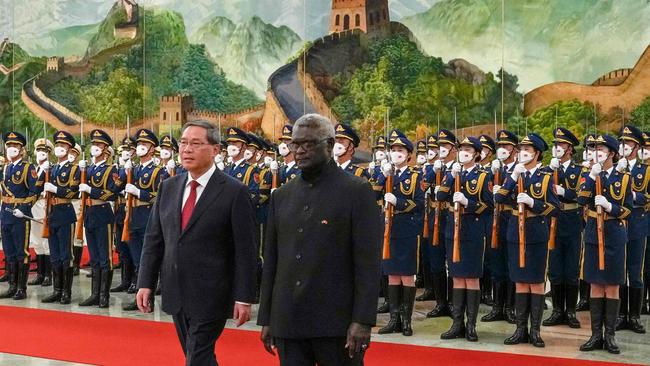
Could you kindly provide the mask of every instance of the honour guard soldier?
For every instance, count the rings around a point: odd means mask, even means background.
[[[646,263],[650,263],[650,217],[648,217],[648,222],[649,226],[647,239],[646,244],[645,256],[644,263],[644,292],[643,299],[642,314],[649,314],[650,310],[648,304],[650,294],[648,290],[650,283],[650,265],[645,265]],[[638,155],[640,160],[646,165],[650,164],[650,132],[643,132],[644,142],[644,147],[640,149]]]
[[[624,166],[615,166],[613,160],[617,158],[619,143],[613,136],[601,135],[594,138],[596,150],[595,161],[588,175],[583,180],[578,196],[578,202],[588,208],[588,216],[584,234],[585,242],[584,265],[584,279],[591,285],[590,306],[592,337],[580,347],[581,351],[604,349],[611,353],[618,354],[620,350],[615,341],[615,330],[620,306],[619,289],[625,282],[626,272],[625,268],[627,235],[626,220],[630,217],[634,202],[632,191],[632,178]],[[605,329],[603,334],[603,323]]]
[[[74,238],[73,257],[73,276],[78,276],[79,274],[81,258],[83,253],[84,240],[80,239]],[[68,153],[68,161],[73,164],[76,164],[81,153],[82,147],[77,143],[75,143],[74,147],[71,148]],[[76,216],[78,217],[81,205],[81,201],[78,195],[72,199],[72,203]]]
[[[140,262],[146,229],[152,207],[155,202],[160,184],[167,176],[167,170],[155,163],[153,158],[155,149],[158,145],[159,141],[155,134],[147,129],[141,129],[136,132],[136,154],[141,162],[135,167],[130,160],[125,163],[125,172],[131,170],[132,180],[125,185],[125,193],[134,197],[130,221],[123,224],[129,226],[129,240],[128,245],[134,264],[134,278],[138,278]],[[135,298],[131,303],[124,306],[122,310],[129,311],[138,310]]]
[[[31,281],[28,282],[28,286],[35,285],[50,286],[52,283],[52,272],[49,248],[48,243],[48,239],[43,237],[43,224],[39,222],[33,221],[30,233],[30,248],[33,248],[37,257],[37,277]],[[35,155],[38,174],[50,169],[49,157],[55,147],[50,140],[43,138],[39,138],[34,142]],[[42,193],[36,202],[32,207],[32,217],[36,220],[42,221],[45,217],[46,201]]]
[[[388,324],[379,330],[379,334],[386,334],[400,332],[405,336],[413,335],[411,321],[416,291],[414,277],[417,272],[418,237],[421,232],[422,212],[424,196],[421,186],[421,172],[412,170],[408,165],[413,149],[413,145],[401,131],[393,130],[389,136],[390,159],[391,163],[387,163],[382,166],[382,176],[377,183],[385,188],[384,202],[394,207],[394,214],[392,218],[392,229],[390,233],[390,258],[384,258],[382,266],[384,274],[388,276],[388,286],[390,313],[390,320]],[[385,186],[388,176],[392,176],[392,186],[389,191]]]
[[[74,248],[74,236],[77,217],[71,200],[78,196],[78,188],[80,181],[80,172],[77,165],[69,160],[69,153],[76,143],[74,137],[66,131],[57,131],[54,135],[54,153],[59,162],[50,170],[49,181],[44,183],[44,191],[52,194],[48,207],[51,207],[46,224],[49,228],[49,242],[53,279],[53,293],[41,301],[45,303],[59,302],[68,305],[71,301],[71,291],[73,279]]]
[[[514,205],[496,204],[498,209],[497,215],[493,214],[492,220],[498,220],[496,228],[491,227],[487,237],[491,237],[496,234],[495,242],[490,238],[490,245],[487,250],[488,264],[490,268],[494,290],[493,306],[491,311],[481,318],[481,322],[489,322],[505,320],[511,324],[515,324],[514,302],[515,298],[515,285],[510,279],[508,265],[508,244],[507,239],[508,225]],[[496,150],[497,159],[493,160],[490,168],[495,188],[504,184],[508,176],[512,174],[516,164],[517,148],[519,140],[516,134],[506,130],[502,130],[497,133]],[[498,191],[493,189],[493,193]],[[496,233],[492,232],[496,229]]]
[[[449,208],[446,229],[446,247],[448,265],[453,281],[452,311],[453,323],[450,329],[441,335],[441,339],[451,339],[465,337],[468,341],[475,342],[479,340],[476,331],[476,324],[480,300],[480,278],[483,274],[483,262],[486,231],[485,225],[479,225],[483,211],[491,212],[493,198],[490,189],[489,173],[482,169],[478,164],[481,159],[482,144],[478,138],[467,137],[459,145],[458,162],[453,164],[451,171],[447,172],[442,184],[437,194],[437,200],[450,202],[453,208]],[[465,309],[467,314],[467,325],[463,321]]]
[[[387,162],[386,149],[386,137],[382,136],[376,137],[376,139],[374,144],[372,148],[373,156],[373,160],[369,163],[367,172],[369,177],[369,181],[375,191],[377,198],[377,202],[380,207],[383,207],[383,194],[382,187],[376,184],[382,174],[381,169],[382,163]],[[386,312],[388,311],[386,307]]]
[[[596,154],[595,147],[595,140],[598,136],[595,134],[588,134],[584,137],[583,144],[583,158],[581,174],[581,179],[586,179],[590,172],[591,167],[594,163]],[[581,248],[580,271],[579,298],[580,298],[576,307],[576,311],[585,311],[589,310],[589,305],[590,285],[584,279],[584,253],[585,249],[584,244],[584,234],[582,238]],[[583,231],[586,224],[588,209],[587,207],[582,207],[583,215],[583,223],[582,227]]]
[[[245,184],[248,188],[254,205],[258,204],[259,198],[259,172],[255,166],[247,162],[248,158],[246,156],[247,146],[250,142],[248,134],[240,129],[235,127],[231,127],[227,129],[227,138],[226,138],[228,157],[232,159],[232,164],[226,167],[224,172]]]
[[[90,258],[90,262],[92,269],[91,296],[81,302],[79,306],[93,306],[97,305],[101,308],[108,308],[110,298],[109,293],[113,270],[113,258],[112,250],[113,242],[114,214],[110,203],[115,201],[119,193],[123,188],[123,183],[118,170],[115,166],[107,164],[110,153],[109,148],[113,142],[109,135],[101,129],[91,130],[91,145],[90,152],[94,161],[93,165],[88,166],[85,160],[80,161],[79,166],[82,170],[86,169],[86,181],[82,181],[79,186],[79,191],[87,196],[86,201],[81,204],[85,206],[83,222]]]
[[[174,159],[175,156],[178,156],[178,143],[176,139],[169,135],[165,135],[160,138],[160,150],[161,166],[167,170],[167,176],[173,176],[184,173],[184,170],[181,165],[178,165]]]
[[[292,136],[293,126],[286,124],[283,128],[278,147],[278,152],[283,157],[284,164],[280,170],[279,168],[279,180],[278,184],[281,185],[286,183],[293,179],[300,174],[300,171],[296,165],[295,158],[295,153],[288,147],[292,140]]]
[[[422,140],[416,142],[416,165],[414,168],[422,170],[427,162],[427,155],[426,157],[427,152],[426,141]]]
[[[536,347],[544,347],[545,345],[540,333],[543,311],[549,236],[549,218],[557,214],[559,202],[553,190],[551,174],[542,172],[539,168],[543,152],[548,149],[546,142],[537,134],[531,133],[519,142],[519,151],[518,163],[511,174],[506,180],[503,186],[495,186],[495,200],[499,203],[508,204],[519,208],[511,216],[507,231],[509,273],[512,281],[516,283],[516,307],[517,327],[515,333],[503,342],[508,345],[529,342]],[[531,327],[528,335],[528,322],[529,314]]]
[[[488,135],[483,134],[478,137],[481,142],[482,146],[481,156],[481,160],[479,164],[485,169],[490,170],[491,168],[491,164],[494,158],[494,154],[496,153],[496,145],[494,139]]]
[[[551,283],[551,291],[553,306],[553,311],[549,318],[543,321],[543,326],[552,326],[566,324],[572,328],[580,328],[580,324],[576,316],[576,307],[578,298],[579,288],[580,257],[582,236],[582,211],[577,202],[577,192],[579,188],[581,173],[581,167],[575,164],[572,160],[576,148],[581,143],[573,133],[563,127],[557,127],[554,132],[554,145],[552,151],[553,157],[550,162],[549,169],[543,169],[553,175],[555,191],[561,203],[561,209],[556,220],[555,232],[551,232],[551,235],[555,234],[554,248],[550,248],[549,279]]]
[[[621,157],[616,168],[621,167],[631,174],[632,192],[634,204],[629,221],[628,219],[626,266],[628,283],[623,285],[620,292],[621,306],[619,317],[617,324],[617,330],[628,329],[636,333],[642,334],[646,332],[644,327],[640,321],[640,317],[644,291],[643,274],[646,238],[648,233],[648,214],[645,207],[650,201],[650,167],[638,160],[638,152],[644,144],[643,133],[636,127],[629,125],[622,128],[619,135],[620,144],[619,151]]]
[[[0,298],[12,298],[16,300],[26,299],[26,291],[29,266],[29,260],[28,251],[31,222],[26,216],[32,216],[31,208],[43,189],[43,174],[39,177],[36,166],[24,160],[26,141],[25,137],[18,132],[10,131],[3,135],[5,150],[8,160],[5,164],[2,185],[2,203],[0,215],[2,238],[2,243],[5,259],[5,270],[8,275],[9,289],[0,294]]]
[[[496,149],[496,145],[494,141],[490,136],[484,134],[479,136],[479,141],[481,142],[482,150],[480,154],[480,158],[479,166],[489,174],[488,179],[494,185],[494,178],[491,171],[491,166]],[[493,305],[493,290],[492,277],[490,271],[489,256],[485,256],[483,265],[484,271],[483,275],[480,281],[481,295],[481,303],[491,306]],[[491,236],[492,225],[494,217],[493,212],[484,211],[481,215],[481,221],[485,227],[486,237],[486,248],[491,248]]]
[[[368,179],[371,178],[366,170],[352,163],[352,159],[355,153],[355,149],[359,146],[360,138],[351,126],[343,124],[339,124],[335,126],[336,142],[334,146],[333,153],[335,160],[340,167],[347,172],[356,176]]]
[[[433,310],[426,314],[427,318],[450,316],[449,300],[452,287],[450,283],[451,279],[447,277],[447,271],[446,260],[448,253],[446,253],[446,234],[445,229],[447,222],[447,216],[445,213],[449,207],[447,201],[438,201],[436,197],[437,191],[441,187],[435,184],[438,178],[433,178],[434,180],[430,187],[434,187],[430,199],[435,201],[434,223],[430,225],[432,245],[429,249],[429,262],[430,268],[433,274],[433,286],[436,302],[436,306]],[[439,148],[439,159],[434,162],[433,167],[434,174],[440,176],[440,182],[442,182],[442,178],[450,170],[457,157],[457,140],[454,134],[450,131],[442,128],[437,134],[436,138]],[[438,228],[435,227],[435,215],[438,215]],[[438,232],[438,238],[434,237],[436,232]]]

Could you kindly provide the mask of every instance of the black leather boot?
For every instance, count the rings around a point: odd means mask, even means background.
[[[517,327],[513,335],[504,340],[504,344],[509,345],[513,345],[523,343],[528,343],[529,338],[528,329],[529,305],[529,298],[530,294],[526,293],[515,293],[515,311]]]
[[[615,328],[618,317],[619,309],[621,301],[618,299],[609,299],[609,298],[605,300],[605,322],[604,343],[604,347],[609,353],[616,354],[620,354],[620,348],[617,346],[615,338]]]
[[[565,312],[566,319],[566,323],[570,328],[577,329],[581,327],[581,325],[576,315],[576,307],[578,295],[579,290],[577,285],[573,285],[565,284],[565,288],[564,292],[565,296],[565,302],[566,314]]]
[[[53,268],[52,275],[53,286],[53,290],[52,294],[42,299],[41,303],[48,303],[59,302],[61,299],[63,288],[63,267],[59,266]]]
[[[506,283],[494,281],[494,292],[493,305],[491,310],[488,314],[484,315],[481,319],[482,322],[491,322],[505,320],[504,306],[504,302],[506,294]]]
[[[47,287],[52,285],[52,266],[50,260],[50,256],[48,255],[43,255],[43,267],[44,265],[43,274],[43,281],[40,286]]]
[[[137,291],[137,281],[139,270],[140,269],[134,266],[134,268],[130,286],[129,287],[126,291],[129,294],[135,294]]]
[[[466,301],[467,307],[466,311],[467,315],[466,332],[465,338],[471,342],[478,342],[478,336],[476,330],[476,325],[480,302],[481,297],[481,292],[476,290],[466,290]]]
[[[590,291],[590,286],[586,281],[582,280],[580,280],[579,288],[580,300],[579,300],[577,305],[576,306],[576,311],[588,311],[589,309],[590,301],[589,303]]]
[[[436,305],[433,310],[426,314],[426,318],[433,318],[447,316],[451,315],[447,298],[448,293],[447,288],[447,276],[445,272],[441,272],[433,275],[433,287],[436,301]]]
[[[629,287],[626,285],[621,285],[619,290],[620,300],[620,306],[615,330],[617,331],[629,329],[628,326],[628,305]]]
[[[86,299],[79,304],[79,306],[95,306],[99,304],[99,298],[101,275],[101,269],[98,267],[93,267],[91,271],[91,295]]]
[[[7,276],[9,287],[6,291],[0,294],[0,298],[12,298],[15,294],[17,292],[17,288],[18,262],[14,261],[5,262],[5,269]]]
[[[389,313],[390,309],[389,306],[388,281],[386,276],[382,276],[381,282],[381,293],[383,293],[384,300],[383,304],[379,305],[377,309],[377,313],[380,314]]]
[[[120,284],[110,289],[110,292],[123,292],[127,290],[131,286],[133,274],[133,265],[128,259],[124,258],[121,261],[122,267],[120,273]]]
[[[79,275],[80,267],[80,263],[83,252],[83,247],[81,246],[73,246],[73,253],[74,257],[73,264],[73,273],[74,277]]]
[[[643,288],[635,288],[629,287],[629,312],[628,329],[636,333],[641,334],[645,334],[646,330],[640,320],[641,310],[643,303]]]
[[[63,288],[62,295],[60,301],[61,304],[71,304],[71,298],[72,286],[74,275],[74,268],[68,265],[62,267],[63,279]]]
[[[101,269],[101,277],[99,299],[99,305],[98,303],[99,308],[108,308],[110,301],[110,287],[112,283],[112,279],[113,273],[112,269]]]
[[[531,294],[530,297],[530,315],[531,319],[530,338],[530,342],[533,346],[543,348],[541,347],[545,347],[545,343],[542,338],[540,334],[544,308],[543,305],[545,301],[545,296],[537,294]]]
[[[378,329],[378,334],[384,334],[397,333],[402,332],[401,311],[400,307],[401,303],[401,285],[388,285],[387,292],[388,290],[390,313],[390,319],[387,325],[382,328]]]
[[[480,282],[481,296],[481,303],[489,306],[493,306],[493,289],[492,280],[489,275],[484,275]]]
[[[402,323],[402,334],[405,336],[412,336],[413,332],[411,324],[412,315],[415,301],[416,288],[403,286],[402,289],[401,313]]]
[[[642,305],[641,314],[645,315],[650,314],[649,301],[649,290],[650,276],[647,274],[644,278],[644,285],[643,300]]]
[[[464,321],[464,316],[466,300],[466,289],[456,289],[454,288],[452,292],[452,303],[453,301],[452,316],[453,321],[449,330],[441,334],[440,338],[444,340],[452,339],[461,338],[465,337],[466,331]]]
[[[29,267],[30,267],[29,263],[20,263],[19,261],[18,267],[17,286],[17,290],[13,297],[13,300],[22,300],[26,298],[27,281],[29,273]]]
[[[429,301],[434,300],[434,293],[432,279],[432,275],[428,269],[424,269],[422,277],[423,277],[423,282],[424,292],[419,296],[415,300],[419,302],[424,301]]]
[[[508,281],[506,289],[506,299],[504,309],[505,307],[504,313],[505,312],[506,321],[511,324],[517,324],[517,320],[515,311],[516,305],[516,286],[514,282]]]
[[[555,326],[565,324],[564,294],[564,284],[552,284],[551,287],[551,294],[553,306],[553,309],[550,317],[544,320],[543,323],[544,326]]]
[[[585,351],[602,350],[604,346],[603,335],[603,323],[605,312],[605,298],[591,298],[590,301],[591,329],[592,334],[589,340],[580,347],[580,351]]]
[[[37,270],[36,268],[37,275],[35,278],[28,282],[28,286],[40,285],[43,283],[44,279],[44,266],[43,255],[36,255],[36,260]]]

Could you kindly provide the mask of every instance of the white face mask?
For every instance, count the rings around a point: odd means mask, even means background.
[[[99,157],[102,153],[103,152],[101,148],[97,146],[93,145],[92,147],[91,145],[90,152],[92,157]]]
[[[126,161],[130,159],[131,157],[130,151],[122,151],[121,154],[121,159],[124,161]]]
[[[218,154],[215,157],[215,161],[218,162],[216,163],[223,162],[223,156],[220,154]]]
[[[160,165],[161,161],[160,158],[155,157],[153,160],[154,161],[154,165]]]
[[[447,155],[448,157],[450,150],[444,147],[440,147],[439,150],[440,158],[443,159],[447,158]]]
[[[343,144],[336,142],[333,148],[333,154],[335,157],[339,157],[345,154],[346,150],[347,150],[345,146]]]
[[[394,151],[390,153],[391,158],[393,163],[398,165],[404,163],[406,160],[407,155],[401,152]]]
[[[232,164],[233,162],[233,157],[229,156],[227,158],[227,162],[228,164]]]
[[[386,159],[386,155],[385,151],[379,150],[375,152],[375,160],[378,161],[382,161]]]
[[[417,156],[416,160],[417,164],[421,165],[426,163],[427,161],[427,159],[425,155],[417,155]]]
[[[36,157],[37,161],[41,162],[47,160],[48,156],[47,152],[41,151],[37,151],[36,153]]]
[[[256,156],[256,160],[259,161],[262,159],[263,153],[261,150],[260,152],[258,152]]]
[[[162,149],[160,152],[160,157],[163,159],[167,159],[171,158],[171,151],[170,151],[166,149]]]
[[[601,151],[597,151],[596,154],[596,162],[600,164],[604,163],[607,159],[609,154],[607,152]]]
[[[251,159],[253,156],[254,155],[252,151],[250,150],[246,150],[244,153],[244,159],[247,160]]]
[[[430,149],[427,152],[427,159],[430,160],[434,160],[436,158],[437,154],[438,153],[434,150]]]
[[[229,145],[227,148],[227,153],[229,157],[233,158],[239,155],[240,151],[240,148],[234,145]]]
[[[147,146],[143,145],[138,145],[136,148],[136,154],[138,157],[142,157],[146,155],[148,153],[149,149]]]
[[[461,164],[465,164],[470,162],[473,161],[473,154],[466,151],[460,151],[459,154],[459,161]]]
[[[19,155],[20,151],[21,150],[15,147],[7,147],[6,149],[6,153],[8,158],[13,159],[15,158]]]
[[[264,164],[268,166],[272,163],[274,159],[272,158],[274,157],[269,156],[265,156],[264,159]]]
[[[54,148],[54,153],[57,158],[63,158],[67,156],[68,154],[67,148],[59,146]]]
[[[289,149],[287,144],[283,142],[284,143],[279,144],[278,148],[279,152],[280,155],[284,157],[288,155],[290,153],[290,149]]]
[[[68,161],[71,163],[73,163],[76,159],[75,155],[71,154],[68,154]]]
[[[642,148],[643,149],[639,149],[637,154],[638,158],[645,162],[646,161],[649,159],[650,159],[650,149]]]
[[[497,149],[497,158],[502,162],[506,160],[510,157],[511,153],[512,152],[508,150],[505,148],[501,147]]]
[[[519,163],[526,164],[527,164],[533,160],[534,155],[526,151],[520,151],[519,156]]]
[[[619,145],[619,154],[624,157],[626,158],[630,156],[632,152],[632,147],[631,147],[628,145],[623,143]]]
[[[487,158],[488,154],[489,153],[485,151],[481,151],[480,156],[481,156],[481,160],[485,160]]]
[[[552,151],[552,156],[555,158],[559,159],[563,157],[565,153],[565,149],[560,146],[553,146]]]

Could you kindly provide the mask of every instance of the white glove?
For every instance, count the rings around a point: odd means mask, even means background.
[[[501,169],[501,164],[500,160],[496,159],[492,161],[491,168],[492,173],[495,174]]]
[[[590,168],[591,162],[589,161],[583,161],[581,165],[582,165],[582,167],[586,168]]]
[[[527,170],[524,164],[520,163],[517,163],[514,168],[511,176],[514,181],[518,180],[521,174],[527,171]]]
[[[40,165],[40,168],[43,170],[49,170],[51,166],[49,162],[50,161],[46,161],[44,162]]]
[[[565,190],[562,186],[558,185],[556,185],[555,188],[557,195],[562,197],[564,196],[566,191]]]
[[[126,161],[124,165],[124,169],[129,170],[133,168],[133,164],[131,160],[130,159]]]
[[[425,201],[429,201],[428,200],[431,195],[432,191],[431,192],[431,187],[429,187],[425,192]]]
[[[590,175],[588,176],[594,180],[601,174],[602,170],[602,165],[598,163],[596,164],[594,164],[591,168]]]
[[[78,165],[81,169],[85,169],[87,167],[87,163],[86,160],[80,160],[78,164]]]
[[[217,163],[222,162],[223,162],[223,156],[220,154],[218,154],[215,158],[215,160]]]
[[[81,192],[90,193],[91,191],[91,187],[88,185],[84,183],[81,183],[79,186],[79,191]]]
[[[396,205],[397,201],[397,199],[395,195],[391,193],[386,193],[384,196],[384,201],[394,206]]]
[[[118,165],[121,167],[123,167],[125,163],[125,160],[121,158],[123,157],[119,157],[118,160]]]
[[[170,159],[166,164],[166,169],[169,174],[170,174],[175,171],[176,167],[176,165],[174,161]]]
[[[24,216],[23,212],[18,209],[14,209],[12,213],[13,215],[14,216],[18,218],[24,218]]]
[[[552,158],[549,164],[549,167],[554,170],[560,169],[559,168],[561,164],[558,158]]]
[[[457,177],[461,171],[462,170],[462,166],[458,163],[454,163],[452,166],[451,171],[453,177]]]
[[[442,168],[443,163],[442,162],[441,160],[436,160],[433,165],[434,172],[439,172]]]
[[[381,168],[382,174],[386,177],[390,176],[393,172],[393,168],[391,164],[389,163],[384,163]]]
[[[49,182],[45,182],[47,183],[44,183],[44,190],[45,192],[56,193],[57,191],[57,186]]]
[[[434,190],[434,194],[437,195],[441,187],[439,186],[435,186]]]
[[[279,168],[279,164],[275,160],[270,163],[270,169],[275,175],[278,172]]]
[[[217,168],[221,171],[223,171],[225,168],[225,164],[222,162],[218,162],[217,164]]]
[[[465,193],[459,192],[455,192],[453,196],[453,201],[454,203],[458,202],[464,206],[465,207],[467,207],[468,203],[468,200],[464,194]]]
[[[272,188],[271,190],[271,194],[273,194],[274,191],[278,189],[276,188]]]
[[[373,173],[376,166],[376,163],[373,161],[371,161],[368,165],[368,170],[371,174]]]
[[[628,162],[627,159],[621,158],[617,163],[616,170],[620,173],[621,173],[625,172],[628,166]]]
[[[140,197],[140,189],[138,189],[135,185],[128,183],[130,184],[126,184],[125,188],[125,192],[138,198]]]
[[[595,205],[598,206],[603,207],[603,210],[604,208],[606,212],[611,212],[612,208],[612,205],[604,196],[600,195],[596,195],[595,198]]]
[[[521,203],[525,204],[530,207],[533,207],[534,203],[534,200],[526,193],[519,193],[517,197],[517,202],[518,204]]]
[[[498,191],[503,187],[499,185],[493,185],[493,194],[496,195]]]

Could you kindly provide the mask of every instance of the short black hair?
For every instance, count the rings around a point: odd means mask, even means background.
[[[219,129],[213,124],[207,121],[203,120],[198,120],[194,121],[188,122],[183,125],[181,133],[182,133],[188,128],[193,126],[202,128],[206,129],[207,133],[207,140],[209,144],[214,145],[219,145],[221,142],[221,135]]]

